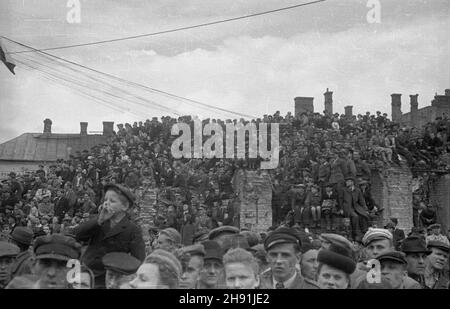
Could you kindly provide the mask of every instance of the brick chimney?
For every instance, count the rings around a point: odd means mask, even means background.
[[[88,122],[80,122],[80,135],[85,135],[89,134],[87,132]]]
[[[345,111],[345,116],[350,118],[351,117],[353,116],[353,106],[346,106],[344,107]]]
[[[333,114],[333,101],[332,96],[333,92],[331,90],[331,93],[327,87],[326,93],[325,91],[324,96],[324,107],[326,112],[331,115]]]
[[[295,115],[296,115],[303,112],[314,112],[314,107],[313,102],[314,98],[312,97],[297,97],[294,99],[295,103]]]
[[[52,121],[48,118],[44,120],[44,128],[43,133],[45,134],[49,134],[53,133],[51,131]]]
[[[410,125],[413,127],[418,126],[418,94],[414,94],[416,95],[410,95]]]
[[[114,131],[114,122],[110,122],[104,121],[103,124],[103,135],[105,136],[109,136],[113,135]]]
[[[391,98],[392,98],[391,102],[392,114],[392,121],[395,122],[401,122],[402,115],[401,108],[401,94],[391,94]]]

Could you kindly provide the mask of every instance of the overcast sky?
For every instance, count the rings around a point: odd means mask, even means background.
[[[56,55],[108,73],[159,89],[220,107],[258,116],[280,110],[283,114],[294,109],[294,96],[315,96],[315,110],[321,112],[323,108],[323,94],[327,88],[334,92],[334,110],[343,114],[345,105],[354,105],[354,113],[382,111],[390,113],[390,93],[402,93],[402,112],[409,112],[409,95],[419,93],[419,107],[429,105],[435,93],[443,94],[445,89],[450,87],[449,0],[381,0],[381,23],[369,23],[366,17],[369,10],[366,0],[329,0],[322,3],[244,20],[181,32],[95,46],[51,51]],[[301,3],[309,0],[153,0],[149,1],[81,0],[81,24],[69,24],[66,17],[68,10],[66,0],[0,0],[0,34],[36,48],[42,48],[81,43],[152,32],[224,19]],[[89,121],[88,130],[102,130],[102,121],[111,120],[117,123],[152,118],[153,114],[144,115],[140,118],[133,114],[117,112],[87,99],[64,87],[50,83],[39,74],[27,71],[18,65],[15,77],[1,64],[0,69],[0,143],[26,132],[42,132],[45,117],[53,120],[53,133],[79,132],[79,121]],[[10,51],[19,50],[17,46],[5,45]]]

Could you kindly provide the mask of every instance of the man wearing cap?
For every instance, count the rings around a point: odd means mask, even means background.
[[[399,250],[400,246],[400,243],[406,238],[405,234],[403,230],[398,228],[398,219],[396,218],[391,218],[390,220],[394,226],[392,234],[393,234],[393,239],[394,245],[396,250]]]
[[[4,241],[0,241],[0,289],[2,289],[11,281],[12,277],[12,266],[16,257],[19,253],[19,248],[15,245],[11,243]]]
[[[404,253],[397,251],[390,251],[382,254],[378,255],[376,259],[380,262],[380,279],[388,281],[393,289],[422,289],[419,283],[409,278],[407,274],[407,261]]]
[[[31,259],[32,255],[29,249],[33,239],[33,232],[29,228],[23,227],[16,227],[10,236],[10,242],[16,245],[20,250],[20,252],[17,256],[15,261],[12,266],[12,277],[20,276],[26,274],[31,274],[32,268],[31,270],[32,263]]]
[[[106,271],[105,278],[105,283],[106,289],[118,289],[124,284],[131,282],[134,278],[136,272],[141,264],[141,261],[140,261],[129,254],[121,252],[112,252],[105,255],[102,260],[104,266]]]
[[[366,204],[362,193],[360,189],[355,186],[355,181],[353,177],[348,177],[345,179],[346,183],[346,187],[343,194],[343,206],[344,216],[350,219],[352,230],[352,235],[355,240],[360,239],[365,232],[366,232],[368,228],[368,224],[369,216]]]
[[[15,277],[9,284],[7,288],[10,289],[34,288],[41,289],[65,289],[69,288],[68,273],[72,266],[68,261],[79,260],[81,253],[81,245],[70,237],[56,234],[37,237],[34,243],[34,250],[35,262],[33,266],[33,275],[26,275]]]
[[[237,227],[231,226],[221,226],[210,231],[208,238],[211,240],[216,241],[221,246],[222,246],[225,238],[229,235],[239,234],[239,230]]]
[[[98,215],[76,227],[73,232],[77,240],[90,242],[82,258],[83,263],[93,271],[96,278],[95,286],[99,288],[104,288],[105,284],[105,276],[106,272],[102,260],[103,256],[110,252],[122,252],[130,254],[142,262],[145,258],[145,245],[140,228],[128,218],[128,212],[133,207],[134,201],[134,196],[129,189],[121,185],[115,184],[110,184],[105,186],[105,195],[104,202],[99,208],[99,215]]]
[[[426,263],[426,267],[424,275],[425,280],[425,284],[428,288],[433,289],[449,289],[449,279],[448,270],[446,271],[445,269],[448,264],[449,255],[450,247],[448,244],[438,241],[432,241],[434,240],[428,242],[427,248],[431,250],[431,253],[428,257]]]
[[[186,246],[181,248],[177,250],[175,254],[180,261],[182,266],[182,275],[181,273],[179,288],[182,289],[195,289],[200,276],[200,272],[203,267],[204,257],[206,253],[203,245],[199,244],[193,244],[195,245]]]
[[[424,276],[427,256],[431,253],[431,250],[427,249],[426,245],[426,241],[421,237],[413,236],[409,236],[402,242],[401,247],[401,251],[406,254],[406,259],[408,263],[408,276],[420,283],[422,288],[426,288]]]
[[[160,231],[155,248],[156,249],[160,249],[168,251],[172,253],[174,253],[181,245],[181,236],[179,232],[175,229],[173,228],[167,228],[161,231]]]
[[[437,223],[429,226],[428,229],[429,232],[427,237],[426,238],[427,243],[431,241],[435,241],[442,242],[450,246],[448,238],[441,234],[441,225]]]
[[[274,231],[265,239],[264,246],[267,253],[267,259],[271,269],[261,275],[261,280],[260,287],[264,289],[316,289],[319,287],[311,282],[307,282],[301,275],[297,268],[301,255],[301,237],[297,231],[291,228],[281,227]]]
[[[197,289],[215,289],[220,288],[223,284],[223,263],[222,259],[224,253],[218,242],[210,240],[202,242],[205,252],[204,261],[203,266],[200,272],[199,280],[197,285]]]

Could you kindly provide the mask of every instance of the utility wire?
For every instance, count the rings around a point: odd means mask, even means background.
[[[128,40],[170,33],[192,29],[214,25],[235,21],[250,18],[274,13],[282,11],[289,10],[301,7],[315,4],[326,1],[328,0],[319,0],[310,2],[299,4],[281,8],[257,13],[221,20],[205,23],[189,26],[166,30],[150,33],[132,36],[123,37],[119,38],[85,43],[61,46],[49,48],[39,49],[39,51],[59,50],[79,47],[96,45],[109,43]],[[9,54],[28,53],[34,51],[26,50],[24,51],[9,52]]]
[[[230,114],[248,118],[252,118],[256,119],[257,117],[250,115],[240,113],[221,108],[206,104],[201,102],[176,95],[160,90],[153,88],[121,78],[80,64],[57,56],[34,48],[29,46],[6,37],[2,36],[2,38],[19,45],[32,50],[67,63],[80,67],[85,69],[108,77],[128,84],[148,90],[152,92],[156,92],[162,94],[175,98],[180,99],[209,108],[226,112]]]

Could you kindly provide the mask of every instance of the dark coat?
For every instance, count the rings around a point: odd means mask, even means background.
[[[307,281],[297,272],[296,276],[294,280],[293,285],[289,288],[292,289],[319,289],[319,286],[315,283],[311,281]],[[263,289],[276,289],[273,285],[272,271],[270,270],[269,270],[260,275],[260,288]]]
[[[17,255],[16,259],[11,267],[12,278],[13,277],[31,274],[32,272],[32,255],[30,251],[26,250],[21,252]]]
[[[145,258],[145,245],[141,231],[135,224],[125,217],[111,229],[109,226],[110,222],[108,220],[100,226],[97,221],[98,216],[94,217],[75,228],[73,232],[77,240],[82,241],[88,241],[88,246],[82,258],[82,262],[91,269],[92,269],[96,277],[104,275],[105,271],[102,259],[105,254],[112,252],[122,252],[129,253],[142,262]]]
[[[359,188],[355,187],[353,191],[347,188],[344,189],[343,200],[343,206],[344,216],[349,217],[354,214],[368,218],[367,208],[363,194]]]

